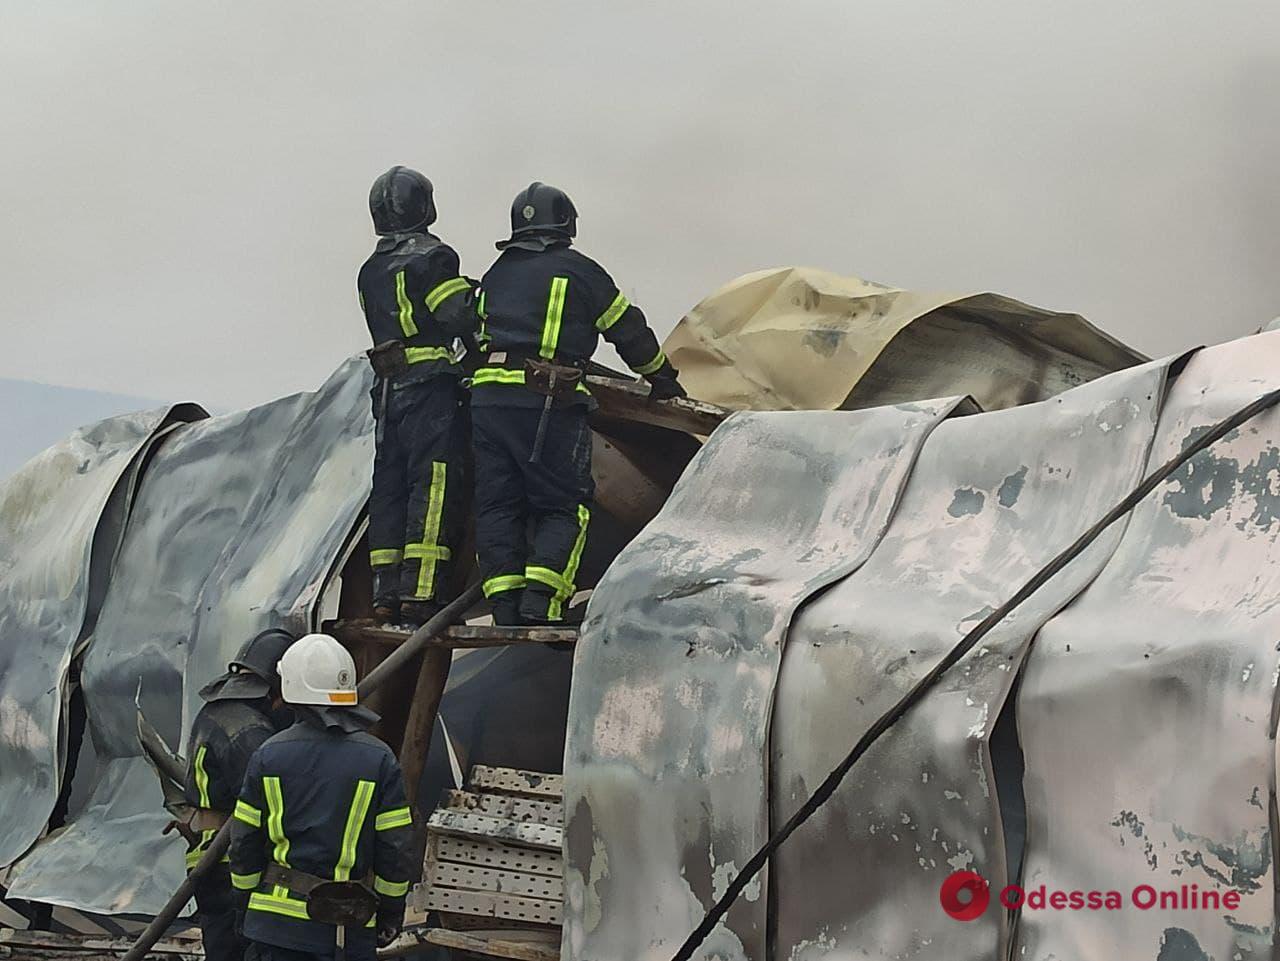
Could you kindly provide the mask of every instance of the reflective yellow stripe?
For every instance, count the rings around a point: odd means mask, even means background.
[[[432,461],[432,478],[427,500],[422,540],[421,544],[406,546],[407,557],[411,549],[424,551],[414,555],[420,558],[420,567],[415,597],[419,599],[431,599],[434,594],[436,567],[441,558],[425,556],[425,551],[437,549],[440,534],[447,476],[446,463],[438,461]]]
[[[197,847],[187,852],[185,856],[185,865],[188,870],[192,869],[200,859],[203,854],[203,840]]]
[[[649,362],[640,366],[633,368],[636,373],[643,375],[647,375],[656,371],[662,367],[666,361],[665,353],[660,349],[655,358]]]
[[[482,290],[479,296],[477,310],[480,317],[487,320],[488,316],[486,306],[486,293]]]
[[[269,837],[274,846],[273,857],[276,863],[288,867],[289,841],[283,830],[284,805],[279,777],[263,776],[263,785],[268,807],[267,825]]]
[[[516,574],[509,574],[492,577],[484,581],[482,587],[485,597],[490,597],[495,594],[522,588],[526,585],[526,579],[524,575]]]
[[[615,299],[597,321],[595,325],[600,332],[608,331],[621,317],[630,305],[629,301],[620,291]]]
[[[526,580],[541,583],[552,588],[559,594],[571,589],[573,585],[568,583],[559,573],[544,567],[530,566],[525,569]]]
[[[234,817],[239,820],[253,827],[257,828],[261,827],[262,821],[262,812],[246,802],[242,800],[238,800],[234,810]]]
[[[201,745],[195,754],[194,765],[195,780],[201,807],[206,808],[212,808],[208,790],[209,780],[204,764],[207,751],[207,745]]]
[[[577,509],[577,538],[573,543],[573,548],[568,555],[568,563],[564,565],[563,577],[569,589],[563,592],[548,605],[547,613],[552,621],[557,621],[561,615],[563,604],[573,599],[573,592],[576,588],[573,582],[577,576],[577,570],[582,564],[582,551],[586,546],[586,529],[591,521],[591,512],[586,509],[586,504],[578,504]]]
[[[405,286],[405,271],[399,271],[395,277],[397,303],[399,307],[399,320],[404,336],[412,336],[418,334],[418,328],[413,318],[413,305],[406,293]]]
[[[397,549],[380,549],[370,551],[370,562],[372,566],[384,566],[399,563],[402,558],[402,552]]]
[[[363,292],[358,292],[358,296],[360,305],[363,311],[365,308],[365,300]]]
[[[481,290],[478,301],[477,310],[480,320],[477,336],[477,343],[483,347],[489,340],[487,333],[485,322],[488,317],[485,299],[485,292]]]
[[[449,560],[453,556],[450,548],[436,545],[412,544],[406,546],[404,554],[407,559],[415,559],[428,558],[438,560]]]
[[[253,890],[261,883],[261,872],[246,875],[242,875],[231,872],[231,880],[234,887],[239,890]]]
[[[567,277],[554,277],[551,282],[539,353],[544,358],[549,359],[553,358],[557,350],[568,282]]]
[[[469,289],[470,285],[464,277],[457,277],[440,283],[426,295],[426,305],[433,313],[441,303],[452,295]]]
[[[375,875],[373,886],[375,891],[379,894],[390,897],[402,897],[406,895],[410,886],[409,882],[391,882],[386,880],[379,876]]]
[[[521,370],[511,370],[503,368],[481,368],[475,372],[471,379],[473,385],[486,384],[500,384],[525,385],[525,372]],[[587,394],[591,392],[580,380],[575,390]]]
[[[452,360],[453,354],[451,349],[443,347],[405,347],[406,362],[411,365],[433,360]]]
[[[254,893],[250,895],[248,906],[250,910],[256,910],[283,915],[288,917],[305,920],[309,920],[306,902],[277,893],[270,894],[262,893]],[[276,892],[283,890],[277,886]]]
[[[378,814],[375,820],[375,831],[382,831],[412,825],[412,817],[410,808],[408,806],[389,810]]]
[[[339,860],[334,870],[334,881],[349,881],[351,871],[356,859],[358,842],[374,791],[374,782],[366,780],[358,780],[345,826],[340,856]]]
[[[585,546],[591,511],[584,505],[579,505],[577,511],[579,530],[563,572],[558,573],[545,567],[533,566],[527,567],[525,573],[527,579],[549,586],[555,592],[548,606],[547,617],[552,620],[558,620],[562,615],[564,603],[571,600],[576,590],[575,580]]]
[[[490,383],[523,385],[525,381],[525,372],[500,368],[483,368],[476,371],[472,378],[472,384],[481,384]]]

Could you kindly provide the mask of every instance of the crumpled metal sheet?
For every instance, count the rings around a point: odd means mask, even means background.
[[[768,834],[766,767],[768,722],[785,630],[799,601],[861,564],[881,534],[923,439],[960,401],[951,399],[853,413],[739,414],[724,422],[692,462],[662,511],[615,561],[593,595],[576,654],[566,751],[566,896],[562,956],[567,959],[658,959],[664,961]],[[748,890],[706,944],[705,953],[720,958],[762,958],[766,905],[758,885]]]
[[[1076,315],[1043,310],[996,294],[928,294],[911,292],[811,268],[790,267],[756,272],[735,280],[693,307],[663,344],[692,397],[734,409],[773,410],[860,408],[966,393],[987,411],[1035,401],[1147,359]]]
[[[325,581],[367,498],[372,447],[368,365],[355,358],[339,369],[317,393],[292,396],[257,408],[204,421],[175,431],[152,459],[127,529],[112,583],[83,663],[82,684],[99,765],[89,803],[63,830],[43,841],[16,865],[10,895],[100,913],[156,913],[182,878],[184,845],[176,835],[160,836],[166,820],[160,787],[138,744],[133,700],[140,684],[143,711],[171,745],[183,741],[197,702],[196,690],[219,672],[244,640],[265,627],[280,625],[301,631],[312,626],[312,611]]]
[[[1143,475],[1168,366],[1163,360],[1118,373],[1041,403],[948,421],[929,434],[888,529],[865,564],[800,611],[789,633],[772,721],[771,799],[775,826],[789,818],[869,727],[981,620],[1136,485]],[[979,870],[997,892],[1010,882],[991,745],[993,730],[1035,631],[1097,574],[1121,537],[1117,525],[1000,624],[923,701],[879,740],[830,799],[776,854],[770,879],[778,910],[774,957],[782,961],[813,961],[828,957],[989,961],[1007,956],[1009,936],[1005,911],[991,910],[969,924],[950,919],[938,905],[940,883],[955,870]],[[1068,953],[1063,958],[1119,957]]]
[[[1124,912],[1023,910],[1013,958],[1035,961],[1063,958],[1122,958],[1134,961],[1241,961],[1276,957],[1276,692],[1280,630],[1280,411],[1272,409],[1199,455],[1135,509],[1119,546],[1103,572],[1075,602],[1047,624],[1037,638],[1017,707],[1025,756],[1028,833],[1026,888],[1119,890],[1127,903]],[[1198,352],[1176,380],[1160,419],[1150,464],[1164,463],[1209,426],[1276,386],[1280,360],[1280,333],[1267,333]],[[1244,892],[1239,911],[1135,910],[1129,900],[1135,885],[1165,890],[1187,885]]]
[[[43,832],[61,789],[66,750],[64,713],[70,662],[97,614],[134,491],[138,467],[155,438],[170,424],[203,416],[192,404],[111,418],[76,431],[65,441],[49,448],[0,485],[0,773],[0,811],[4,811],[0,842],[0,867],[15,861]]]

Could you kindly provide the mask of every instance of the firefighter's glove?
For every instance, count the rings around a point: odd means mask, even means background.
[[[673,375],[668,377],[655,377],[651,382],[650,400],[665,400],[679,398],[687,398],[687,392]]]
[[[378,948],[384,948],[390,945],[400,935],[401,925],[397,920],[393,919],[392,920],[380,922],[377,929],[376,938]]]

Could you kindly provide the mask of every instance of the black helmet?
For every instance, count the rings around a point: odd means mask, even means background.
[[[577,210],[568,195],[558,188],[535,181],[515,196],[511,210],[511,238],[496,245],[500,249],[515,245],[522,238],[538,235],[551,237],[562,240],[569,240],[576,236]]]
[[[394,166],[376,179],[370,191],[369,205],[376,233],[382,236],[421,231],[436,221],[437,215],[433,197],[433,187],[431,181],[418,171],[402,166]]]
[[[279,686],[278,663],[284,652],[297,639],[284,629],[274,628],[259,633],[244,644],[229,663],[227,672],[201,690],[200,695],[207,701],[230,699],[256,699],[265,697]]]
[[[283,629],[273,628],[260,633],[245,643],[230,662],[228,668],[233,673],[250,672],[272,685],[276,685],[280,682],[277,666],[284,653],[296,639],[293,635]]]

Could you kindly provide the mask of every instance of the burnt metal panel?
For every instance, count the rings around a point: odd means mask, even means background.
[[[1273,408],[1200,454],[1135,508],[1121,542],[1104,571],[1076,601],[1045,625],[1036,640],[1017,706],[1025,757],[1028,818],[1026,888],[1116,891],[1125,898],[1122,912],[1023,910],[1013,957],[1032,961],[1066,958],[1122,958],[1134,961],[1239,961],[1275,957],[1275,712],[1280,630],[1280,413]],[[1278,384],[1280,332],[1247,338],[1199,352],[1175,381],[1160,419],[1150,464],[1164,463],[1204,430]],[[1145,884],[1160,890],[1234,888],[1243,894],[1239,910],[1136,910],[1130,900],[1134,887]]]
[[[4,811],[0,842],[0,867],[18,859],[42,833],[60,793],[65,762],[67,679],[71,660],[96,616],[121,537],[142,461],[156,436],[171,423],[204,415],[191,404],[110,418],[76,431],[66,440],[48,449],[0,484],[0,811]]]
[[[926,440],[889,527],[864,565],[799,611],[789,633],[772,721],[771,796],[775,826],[789,818],[870,726],[974,626],[1140,481],[1154,431],[1168,364],[1161,361],[1114,374],[1040,403],[945,421]],[[1005,957],[1009,938],[1004,912],[993,909],[971,924],[951,920],[939,906],[939,884],[954,870],[976,870],[1003,888],[1007,861],[990,739],[1034,631],[1094,578],[1119,540],[1119,527],[1106,534],[1002,623],[919,704],[877,742],[831,798],[776,854],[770,879],[778,911],[774,956],[781,961],[813,961],[829,957],[961,961]]]
[[[577,649],[566,746],[566,892],[562,957],[571,960],[666,958],[695,925],[735,872],[768,835],[766,760],[768,722],[784,633],[796,606],[810,594],[856,568],[869,553],[888,522],[922,440],[960,401],[952,399],[864,411],[739,414],[724,422],[694,459],[661,512],[613,563],[593,596]],[[763,958],[766,904],[758,884],[748,890],[702,949],[705,957]]]
[[[61,832],[40,843],[15,866],[10,895],[102,913],[158,911],[182,877],[184,844],[174,835],[160,836],[167,819],[158,783],[138,745],[133,699],[140,686],[142,710],[171,745],[182,742],[198,701],[196,690],[224,669],[226,661],[245,639],[267,626],[307,630],[322,587],[367,498],[372,447],[367,365],[355,358],[339,369],[317,393],[292,396],[251,410],[207,420],[175,431],[154,457],[125,535],[115,576],[85,657],[82,680],[99,769],[87,807]]]

